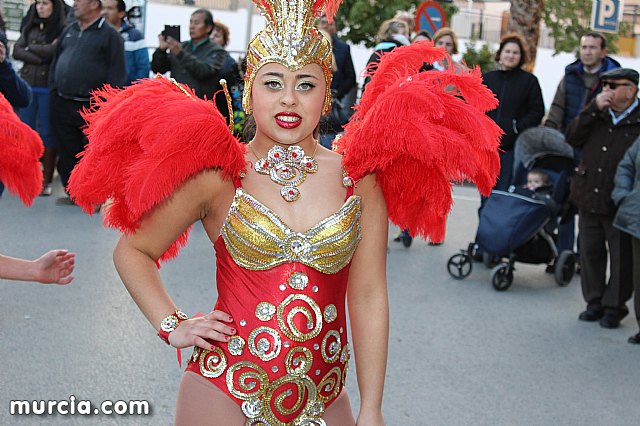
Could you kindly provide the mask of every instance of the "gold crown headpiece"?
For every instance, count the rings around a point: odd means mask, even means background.
[[[247,52],[247,63],[245,77],[245,85],[243,95],[243,109],[250,114],[252,110],[250,97],[253,83],[259,68],[268,63],[279,63],[292,71],[296,71],[311,63],[319,64],[323,70],[327,86],[323,113],[329,113],[331,103],[332,57],[331,44],[314,25],[317,17],[324,13],[331,22],[342,0],[253,0],[267,21],[267,26],[255,35],[249,44]]]

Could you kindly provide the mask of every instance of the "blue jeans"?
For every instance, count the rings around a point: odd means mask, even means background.
[[[23,122],[28,125],[34,130],[38,132],[42,139],[45,147],[52,148],[56,148],[58,144],[51,126],[50,107],[50,93],[48,87],[32,87],[33,95],[31,102],[27,107],[20,109],[18,115]]]

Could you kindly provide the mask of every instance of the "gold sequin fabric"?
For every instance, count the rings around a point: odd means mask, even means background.
[[[336,213],[328,217],[304,233],[294,232],[272,211],[246,192],[243,188],[237,188],[229,214],[222,227],[221,234],[229,252],[238,265],[250,270],[265,270],[287,262],[298,262],[311,267],[321,272],[329,274],[335,273],[345,267],[351,260],[361,236],[360,213],[360,197],[352,195]]]

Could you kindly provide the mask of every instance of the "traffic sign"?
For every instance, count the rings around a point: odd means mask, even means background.
[[[436,31],[447,25],[447,20],[446,15],[441,5],[435,1],[426,1],[419,5],[416,11],[415,20],[415,24],[416,31],[426,30],[432,37]]]
[[[618,33],[618,26],[623,10],[623,0],[593,0],[591,20],[591,28],[597,31],[603,32],[614,33]]]

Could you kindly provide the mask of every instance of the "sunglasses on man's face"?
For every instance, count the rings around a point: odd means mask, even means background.
[[[629,83],[619,83],[608,81],[603,81],[602,84],[603,87],[608,87],[614,90],[618,87],[621,86],[631,87],[633,85]]]

